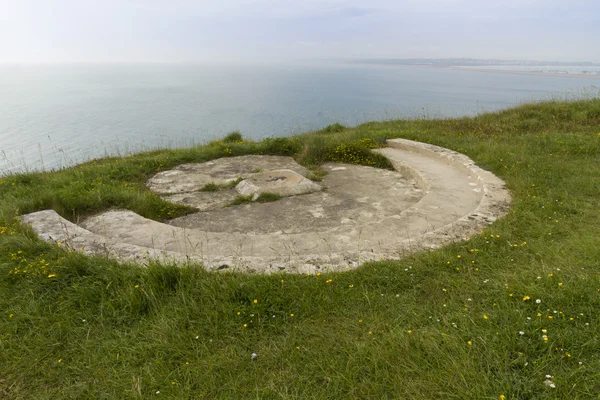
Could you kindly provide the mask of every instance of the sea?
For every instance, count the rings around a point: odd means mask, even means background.
[[[163,148],[176,148],[202,144],[237,130],[246,138],[256,140],[268,137],[286,136],[317,129],[336,122],[353,126],[369,121],[402,118],[440,118],[475,115],[507,108],[526,102],[553,99],[570,99],[600,95],[599,77],[559,76],[404,66],[387,66],[320,62],[316,63],[232,65],[171,65],[167,64],[123,65],[74,65],[0,66],[0,175],[27,171],[61,169],[95,158]]]

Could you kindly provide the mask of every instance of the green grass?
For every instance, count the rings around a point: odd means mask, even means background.
[[[374,122],[336,132],[323,132],[260,141],[216,141],[204,147],[158,151],[121,158],[97,160],[62,171],[1,177],[0,190],[0,399],[108,398],[169,398],[280,399],[313,398],[499,399],[598,399],[600,386],[600,98],[574,102],[549,101],[471,118]],[[390,166],[367,151],[393,136],[433,143],[462,152],[505,180],[514,198],[509,214],[467,241],[395,261],[372,263],[353,271],[319,275],[245,275],[227,272],[208,273],[198,266],[149,265],[146,269],[81,255],[59,246],[43,243],[14,219],[20,214],[52,207],[71,221],[111,207],[125,207],[157,221],[193,211],[163,201],[144,187],[147,177],[178,164],[244,154],[291,155],[308,167],[335,160],[385,167]],[[545,375],[551,375],[556,388],[544,385]]]
[[[202,188],[201,186],[200,191],[211,192],[215,192],[223,190],[231,189],[233,188],[243,180],[242,178],[238,178],[236,179],[231,181],[231,182],[224,184],[217,184],[212,182],[205,184]]]
[[[238,195],[230,202],[225,205],[225,207],[229,207],[234,206],[246,204],[253,202],[253,196],[251,195]]]
[[[273,202],[278,200],[282,198],[282,196],[281,195],[274,193],[264,192],[259,194],[255,201],[261,203]]]

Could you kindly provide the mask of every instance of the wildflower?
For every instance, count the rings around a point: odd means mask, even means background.
[[[488,316],[484,314],[483,317],[486,321],[489,317]]]
[[[537,313],[537,317],[541,317],[543,315],[541,313]]]
[[[332,279],[330,279],[325,282],[327,284],[328,284],[332,282]]]
[[[540,304],[541,303],[541,299],[537,299],[535,300],[536,304]]]
[[[14,315],[14,314],[11,313],[9,316],[9,318],[11,318],[12,319]]]
[[[523,331],[519,331],[519,335],[523,335],[526,333]]]
[[[59,363],[61,363],[62,362],[62,358],[57,361]]]
[[[499,395],[498,399],[501,400],[505,400],[506,398],[507,397],[503,394]]]
[[[369,331],[368,334],[371,335],[372,333],[372,331]]]
[[[256,360],[258,357],[259,356],[255,353],[252,353],[251,356],[251,360]]]
[[[472,341],[470,340],[466,342],[468,343],[467,344],[470,346],[472,345]]]
[[[294,317],[294,314],[292,313],[291,312],[290,317]]]
[[[242,313],[238,311],[237,314],[238,316]]]
[[[247,326],[247,324],[243,324],[243,327],[246,328]]]
[[[412,330],[408,330],[407,333],[410,334],[412,333]]]
[[[355,285],[351,284],[350,283],[349,288],[353,288],[354,286]]]
[[[532,298],[531,297],[527,295],[523,297],[523,301],[528,301]]]
[[[258,302],[258,300],[256,299],[252,301],[254,302],[252,303],[257,304]]]

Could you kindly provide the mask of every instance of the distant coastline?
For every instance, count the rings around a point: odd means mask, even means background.
[[[480,72],[486,72],[505,73],[523,75],[530,75],[553,76],[567,77],[582,78],[593,78],[600,79],[600,73],[592,74],[562,72],[540,71],[513,70],[498,68],[479,68],[475,67],[455,66],[449,67],[432,67],[434,68],[438,68],[456,70],[466,70]]]
[[[364,59],[353,61],[356,63],[369,65],[403,67],[424,68],[446,70],[465,70],[479,72],[485,72],[524,75],[555,76],[577,78],[600,78],[600,64],[588,62],[574,62],[570,63],[562,62],[529,61],[525,61],[486,59]]]

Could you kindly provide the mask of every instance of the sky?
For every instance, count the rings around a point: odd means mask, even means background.
[[[386,58],[445,58],[454,57],[562,61],[585,61],[600,62],[600,0],[283,0],[0,0],[0,63],[131,62],[201,63],[206,62],[264,62],[327,59]]]

